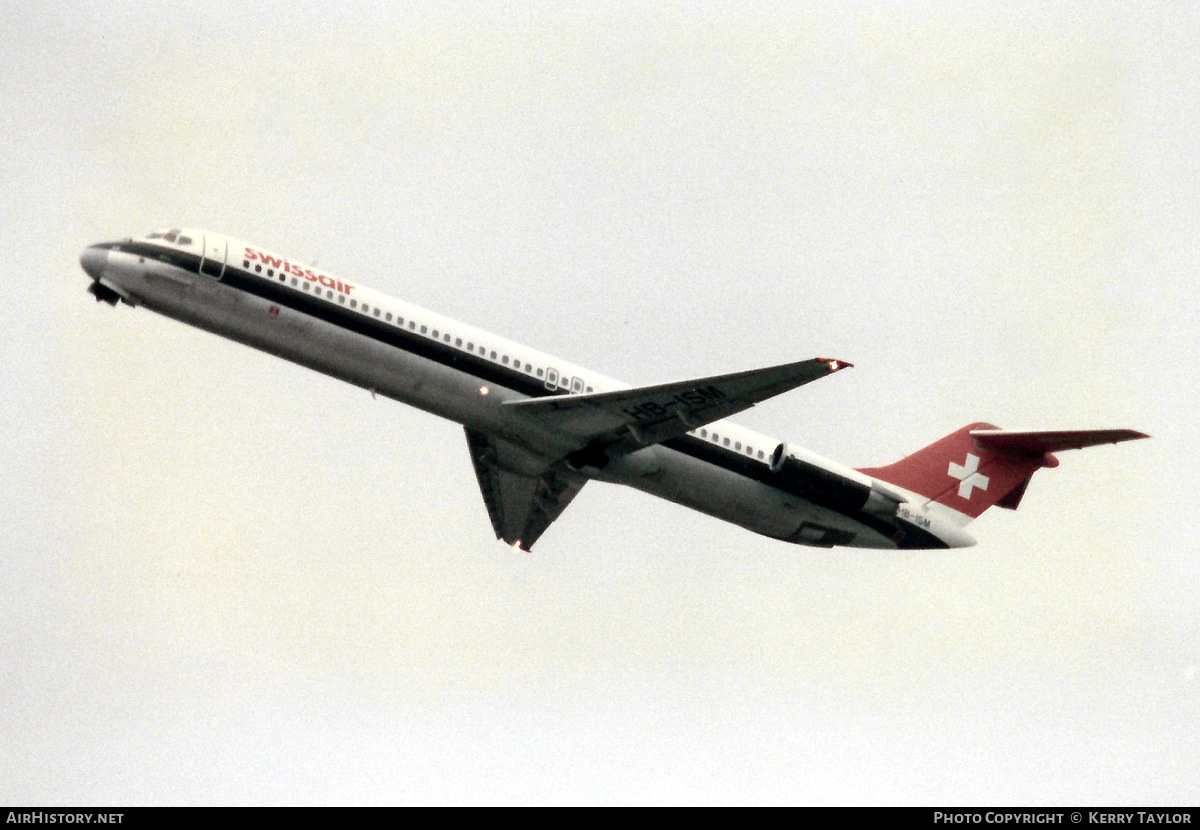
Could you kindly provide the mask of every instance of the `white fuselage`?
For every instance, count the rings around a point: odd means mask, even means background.
[[[278,356],[507,441],[527,451],[531,460],[562,457],[579,448],[572,437],[501,403],[533,397],[613,391],[630,387],[585,368],[380,293],[353,282],[228,237],[198,230],[183,230],[91,246],[81,258],[98,299],[123,300]],[[878,548],[959,546],[973,543],[960,526],[917,497],[905,507],[925,512],[917,523],[904,522],[900,535],[894,516],[884,520],[860,511],[850,515],[790,492],[772,479],[771,456],[780,441],[721,419],[682,436],[614,458],[601,469],[589,471],[590,478],[624,484],[774,538],[806,544]],[[789,448],[793,456],[833,476],[871,487],[871,477],[806,451]]]

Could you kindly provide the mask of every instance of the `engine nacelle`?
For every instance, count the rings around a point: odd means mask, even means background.
[[[770,466],[780,488],[816,504],[847,514],[862,511],[894,523],[897,511],[903,499],[864,476],[862,481],[812,463],[801,458],[785,444],[779,444],[771,455]]]

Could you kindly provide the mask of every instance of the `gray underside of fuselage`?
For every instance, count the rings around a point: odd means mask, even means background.
[[[269,353],[523,447],[532,454],[557,460],[578,449],[577,439],[554,432],[500,404],[527,396],[493,383],[483,396],[478,377],[401,349],[203,277],[184,272],[164,264],[147,262],[140,277],[122,273],[122,282],[139,304],[156,312]],[[767,484],[663,446],[655,445],[611,460],[603,469],[586,471],[592,479],[626,485],[773,538],[814,546],[843,545],[874,548],[896,548],[892,539],[850,517],[806,501]]]

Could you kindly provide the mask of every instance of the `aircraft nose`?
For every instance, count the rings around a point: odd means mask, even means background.
[[[93,280],[99,280],[102,276],[107,265],[108,253],[107,249],[97,246],[90,246],[81,253],[80,262],[83,269]]]

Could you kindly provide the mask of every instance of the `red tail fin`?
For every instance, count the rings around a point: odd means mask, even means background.
[[[889,466],[861,469],[863,473],[922,495],[974,519],[993,505],[1016,510],[1033,473],[1040,468],[1057,466],[1058,462],[1051,452],[1148,437],[1132,430],[1108,430],[1033,432],[1004,431],[985,423],[973,423]]]

